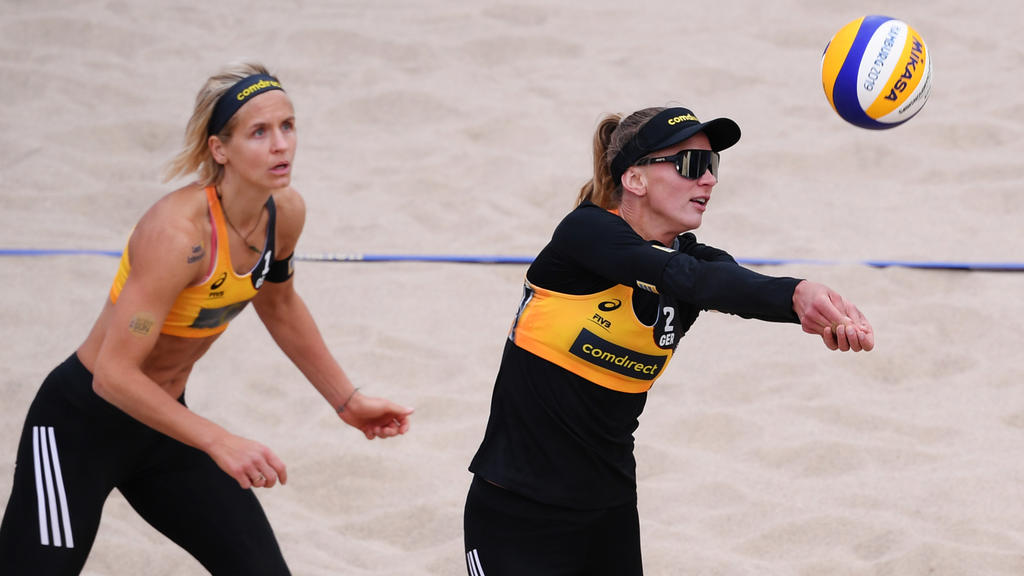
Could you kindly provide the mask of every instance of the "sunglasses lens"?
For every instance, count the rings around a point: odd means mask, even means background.
[[[688,179],[695,180],[699,179],[708,169],[717,179],[719,172],[719,153],[708,150],[684,150],[679,153],[679,158],[677,164],[677,168],[681,176]]]

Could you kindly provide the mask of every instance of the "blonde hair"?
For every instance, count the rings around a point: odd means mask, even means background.
[[[270,74],[266,67],[259,63],[243,62],[228,65],[215,75],[209,77],[196,96],[193,113],[186,127],[184,148],[170,163],[165,173],[165,182],[179,176],[185,176],[196,173],[200,184],[204,186],[219,183],[223,177],[224,167],[215,161],[209,148],[208,142],[209,138],[208,129],[215,105],[222,95],[238,81],[255,74]],[[236,123],[233,117],[216,136],[225,142],[229,140]]]
[[[623,119],[620,115],[612,114],[605,116],[598,125],[593,138],[593,155],[594,175],[581,189],[576,200],[576,206],[588,200],[605,209],[613,209],[619,206],[622,196],[621,182],[614,182],[611,171],[612,162],[628,141],[633,138],[650,119],[665,109],[664,107],[653,107],[636,111]]]

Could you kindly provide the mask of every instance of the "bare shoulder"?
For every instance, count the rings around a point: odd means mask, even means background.
[[[136,234],[141,230],[148,233],[165,233],[169,235],[185,234],[190,235],[203,232],[209,228],[208,206],[204,189],[197,185],[189,185],[169,193],[160,198],[149,208],[136,225]]]
[[[190,185],[169,193],[157,200],[139,220],[132,234],[129,246],[133,269],[150,262],[162,266],[171,264],[184,275],[192,275],[209,260],[211,248],[211,227],[209,222],[208,207],[204,190],[200,185]]]
[[[304,219],[306,208],[305,201],[299,192],[292,187],[289,187],[274,193],[274,201],[280,217],[291,218],[299,217]]]
[[[289,187],[280,191],[275,192],[273,196],[277,214],[277,243],[280,255],[288,255],[293,252],[303,229],[306,215],[306,206],[304,200],[296,189]]]

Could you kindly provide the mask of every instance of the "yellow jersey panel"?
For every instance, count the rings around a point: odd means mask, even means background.
[[[638,320],[632,306],[632,288],[620,284],[595,294],[575,295],[556,292],[533,285],[527,281],[524,288],[524,299],[508,336],[516,345],[600,386],[625,393],[640,393],[648,391],[671,359],[676,342],[672,333],[671,314],[667,323],[667,331],[658,336],[656,326],[648,326]]]

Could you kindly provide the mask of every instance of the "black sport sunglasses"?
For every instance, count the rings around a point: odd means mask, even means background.
[[[709,169],[714,176],[718,179],[720,157],[718,152],[707,150],[694,149],[696,150],[682,150],[672,156],[644,158],[637,161],[635,165],[644,165],[669,162],[673,162],[678,173],[684,178],[691,180],[697,180]]]

